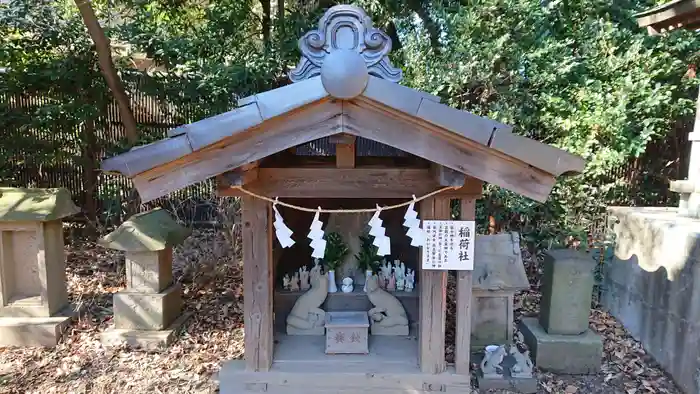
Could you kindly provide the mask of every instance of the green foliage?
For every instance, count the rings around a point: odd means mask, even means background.
[[[327,270],[336,270],[342,263],[349,252],[349,249],[338,232],[332,232],[326,235],[326,239],[327,243],[324,258],[323,256],[322,262]]]
[[[612,170],[642,155],[650,144],[665,141],[674,130],[692,118],[698,80],[683,77],[690,66],[698,63],[700,38],[696,32],[675,31],[666,36],[650,36],[636,25],[633,14],[654,5],[644,0],[607,1],[603,0],[558,1],[522,0],[358,0],[377,25],[389,33],[394,43],[393,61],[404,68],[404,84],[439,95],[449,105],[512,124],[515,132],[583,156],[588,162],[584,175],[560,179],[547,202],[540,204],[489,184],[477,208],[478,230],[486,232],[490,216],[496,224],[496,230],[517,230],[533,250],[578,242],[585,242],[608,202],[658,204],[666,179],[660,174],[668,165],[659,159],[643,173],[644,183],[633,192],[620,176],[610,176]],[[332,0],[314,2],[286,1],[283,21],[272,10],[270,39],[263,43],[261,0],[115,0],[92,2],[114,46],[114,55],[128,92],[157,99],[174,124],[190,122],[229,110],[238,98],[287,84],[286,71],[298,61],[297,39],[315,25],[325,8],[337,2]],[[6,141],[0,160],[19,163],[40,172],[68,161],[80,169],[89,141],[85,130],[94,123],[97,150],[108,155],[124,151],[126,144],[108,144],[104,113],[109,110],[111,96],[103,82],[89,37],[71,0],[14,0],[0,6],[0,68],[8,68],[0,77],[0,128]],[[130,68],[136,53],[154,59],[157,64],[146,73]],[[163,137],[164,131],[139,120],[144,143]],[[4,183],[15,183],[13,167],[1,166],[0,175]],[[17,99],[42,98],[18,109]],[[110,197],[123,193],[109,186]],[[118,197],[107,206],[118,210]]]
[[[358,263],[358,267],[362,272],[369,271],[375,272],[378,269],[381,258],[377,253],[378,249],[373,243],[371,236],[367,234],[364,234],[359,237],[361,242],[359,254],[354,255]]]

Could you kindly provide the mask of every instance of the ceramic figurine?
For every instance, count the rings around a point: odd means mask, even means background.
[[[388,291],[392,291],[392,292],[396,290],[396,278],[394,274],[392,273],[390,276],[387,286],[386,290]]]
[[[291,284],[291,279],[289,275],[290,274],[285,274],[285,275],[283,278],[283,289],[286,290],[290,290]]]
[[[374,306],[368,313],[370,320],[370,331],[371,335],[395,335],[400,336],[409,334],[408,319],[405,309],[399,300],[394,296],[386,291],[379,288],[377,276],[373,276],[368,279],[367,288],[367,296],[369,300]]]
[[[405,279],[401,278],[400,279],[396,279],[396,291],[405,291]]]
[[[346,293],[350,293],[353,292],[354,287],[353,286],[353,280],[349,277],[347,277],[343,279],[341,288],[342,292]]]
[[[382,260],[382,264],[380,267],[381,272],[379,285],[380,283],[380,288],[386,288],[386,286],[389,280],[391,275],[392,269],[391,265],[385,260]]]
[[[513,345],[510,348],[510,355],[515,359],[515,364],[511,368],[511,376],[518,378],[531,378],[533,375],[533,365],[529,355],[529,350],[522,354],[517,348],[517,346]]]
[[[501,365],[506,354],[505,346],[490,345],[486,347],[486,351],[480,366],[484,377],[487,378],[503,378],[503,368]]]
[[[405,291],[408,292],[412,292],[415,286],[415,271],[410,269],[408,269],[405,281]]]
[[[304,291],[308,290],[310,288],[309,277],[309,272],[306,266],[304,266],[299,269],[300,285],[301,290]]]
[[[290,286],[290,291],[299,291],[300,287],[299,286],[299,273],[297,272],[296,271],[292,277],[292,278]]]
[[[300,296],[295,303],[286,320],[288,335],[324,335],[325,331],[325,311],[319,308],[325,300],[328,293],[328,280],[326,275],[321,274],[319,265],[310,270],[311,285],[311,289]]]

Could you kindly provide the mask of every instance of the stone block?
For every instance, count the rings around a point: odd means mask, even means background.
[[[56,345],[63,335],[71,323],[73,314],[69,308],[66,309],[52,317],[0,317],[0,347],[9,346],[37,346],[52,347]]]
[[[587,330],[594,282],[594,274],[595,262],[589,254],[569,249],[551,250],[545,253],[540,317],[539,321],[542,327],[550,334],[581,334]]]
[[[325,335],[325,327],[320,326],[309,329],[304,330],[302,329],[298,329],[294,327],[287,325],[286,330],[287,335],[308,335],[321,336]]]
[[[519,328],[524,337],[526,343],[531,351],[535,366],[546,371],[565,374],[592,374],[600,371],[603,348],[601,337],[590,330],[578,335],[570,335],[550,334],[542,328],[536,318],[523,318],[520,323]]]
[[[143,252],[127,252],[125,257],[127,281],[127,288],[131,291],[135,291],[147,293],[157,293],[163,291],[173,283],[172,268],[172,248],[168,247],[162,250]]]
[[[482,349],[487,345],[509,343],[512,341],[512,294],[507,292],[490,292],[474,291],[472,300],[471,339],[471,345],[472,349]]]
[[[155,330],[161,330],[167,328],[180,314],[182,305],[181,288],[179,284],[174,284],[161,293],[152,294],[121,291],[114,295],[113,300],[113,306],[115,325],[116,329]]]
[[[477,376],[479,392],[493,392],[490,390],[505,390],[509,392],[523,393],[524,394],[537,393],[538,385],[537,379],[534,377],[522,378],[508,377],[506,376],[498,378],[494,378],[481,376]]]
[[[0,316],[11,317],[48,317],[63,310],[68,304],[65,275],[65,257],[63,247],[62,225],[60,219],[43,223],[5,224],[0,223],[0,237],[3,253],[0,257]]]
[[[166,329],[156,331],[148,330],[136,330],[111,328],[104,331],[100,336],[100,341],[107,346],[116,346],[126,343],[129,347],[153,350],[170,345],[175,339],[180,329],[191,315],[189,312],[181,315]]]

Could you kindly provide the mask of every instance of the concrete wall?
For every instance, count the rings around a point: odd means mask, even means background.
[[[662,227],[651,224],[653,236],[645,237],[642,222],[638,221],[632,227],[635,231],[616,230],[616,256],[626,257],[619,247],[634,241],[646,248],[647,252],[651,249],[663,250],[662,255],[645,253],[641,249],[626,260],[615,257],[605,265],[601,299],[603,306],[615,316],[674,379],[686,393],[700,394],[700,250],[695,242],[679,249],[668,248],[668,242],[677,242],[679,238],[668,240],[669,237],[679,237],[678,227],[670,222],[663,224],[672,226],[674,231],[665,231]],[[669,281],[668,272],[664,264],[664,260],[684,263],[673,265],[674,271]],[[652,254],[657,263],[656,271],[645,270],[651,263],[647,260]],[[617,215],[618,226],[625,227],[627,219],[625,215]],[[690,239],[697,238],[691,230],[684,235]]]

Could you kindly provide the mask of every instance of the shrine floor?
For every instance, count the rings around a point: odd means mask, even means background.
[[[245,360],[235,360],[224,363],[218,377],[221,394],[264,392],[292,394],[377,392],[378,393],[413,393],[429,391],[443,391],[449,386],[451,392],[470,393],[471,376],[459,375],[449,372],[437,375],[420,373],[418,361],[418,341],[413,329],[410,336],[369,336],[369,355],[345,354],[329,355],[325,354],[325,336],[289,336],[281,334],[275,336],[275,346],[272,366],[270,372],[253,372],[245,371]]]

